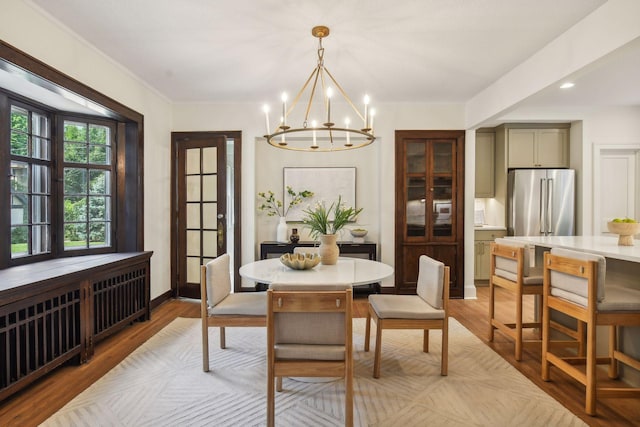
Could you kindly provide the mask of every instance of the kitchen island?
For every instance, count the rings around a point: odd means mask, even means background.
[[[633,288],[640,289],[640,240],[634,240],[635,246],[618,246],[618,237],[613,235],[609,236],[511,236],[506,238],[535,246],[535,265],[542,265],[543,253],[552,248],[562,248],[601,255],[606,258],[606,282],[613,281],[620,285]],[[635,358],[640,360],[640,327],[623,327],[619,337],[622,350]],[[625,381],[634,386],[640,386],[640,373],[621,364],[621,376]],[[598,354],[606,354],[608,331],[605,327],[598,328],[598,344],[597,348]]]

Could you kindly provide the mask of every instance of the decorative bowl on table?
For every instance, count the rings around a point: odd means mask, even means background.
[[[298,270],[305,270],[313,268],[320,263],[321,257],[316,253],[285,253],[280,258],[281,263],[290,268]]]
[[[612,233],[619,235],[618,241],[618,245],[625,246],[634,246],[634,235],[640,233],[640,223],[634,222],[616,222],[612,221],[607,223],[608,230]]]
[[[365,229],[351,229],[350,232],[353,237],[356,237],[361,238],[365,237],[368,231]]]

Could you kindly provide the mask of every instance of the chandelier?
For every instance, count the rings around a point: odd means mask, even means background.
[[[269,115],[269,105],[264,105],[266,132],[264,136],[269,144],[278,148],[299,151],[336,151],[360,148],[371,144],[375,139],[373,128],[374,110],[369,108],[369,98],[366,94],[363,99],[364,109],[362,115],[343,89],[323,64],[324,50],[321,40],[329,35],[329,28],[325,26],[315,26],[311,32],[314,37],[318,38],[317,65],[287,109],[287,93],[282,93],[282,115],[273,133],[270,132]],[[297,118],[302,124],[298,127],[290,125],[295,116],[295,108],[304,95],[309,88],[304,115],[300,110]],[[352,122],[349,116],[345,115],[343,119],[344,127],[333,122],[338,107],[346,108],[347,112],[355,113],[356,122]],[[334,87],[347,104],[332,102],[334,95]],[[320,96],[315,96],[319,86]]]

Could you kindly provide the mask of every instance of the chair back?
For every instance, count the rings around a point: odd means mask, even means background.
[[[590,290],[588,285],[592,276],[595,282],[591,292],[595,291],[596,300],[593,302],[596,304],[604,300],[605,277],[606,271],[606,261],[603,256],[559,248],[552,248],[550,252],[552,256],[561,258],[550,258],[545,263],[544,270],[550,270],[548,279],[549,293],[554,296],[562,298],[584,307],[588,307]],[[592,272],[593,267],[598,271]]]
[[[230,256],[225,253],[207,263],[204,267],[205,271],[204,276],[206,283],[206,299],[209,307],[213,307],[229,295],[231,291],[231,283],[229,265],[230,267]]]
[[[516,281],[518,273],[518,252],[522,251],[522,271],[523,277],[528,277],[530,274],[531,259],[530,254],[531,246],[525,243],[515,241],[508,239],[496,238],[492,250],[492,254],[495,254],[495,266],[496,274],[509,280]]]
[[[444,273],[445,267],[444,263],[433,259],[425,255],[421,255],[419,259],[419,272],[417,282],[417,294],[424,300],[433,307],[441,310],[444,306],[443,298],[444,288],[449,285],[444,283]]]
[[[284,283],[272,283],[268,291],[267,325],[272,327],[276,359],[340,360],[345,358],[346,347],[351,347],[352,284],[329,284],[307,285]],[[340,346],[339,350],[334,346]]]

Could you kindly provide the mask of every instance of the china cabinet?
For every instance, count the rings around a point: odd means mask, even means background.
[[[464,131],[396,131],[396,201],[395,205],[396,227],[396,243],[395,257],[396,275],[395,292],[403,294],[415,293],[418,273],[418,258],[423,254],[443,262],[451,268],[450,297],[463,298],[464,218]]]

